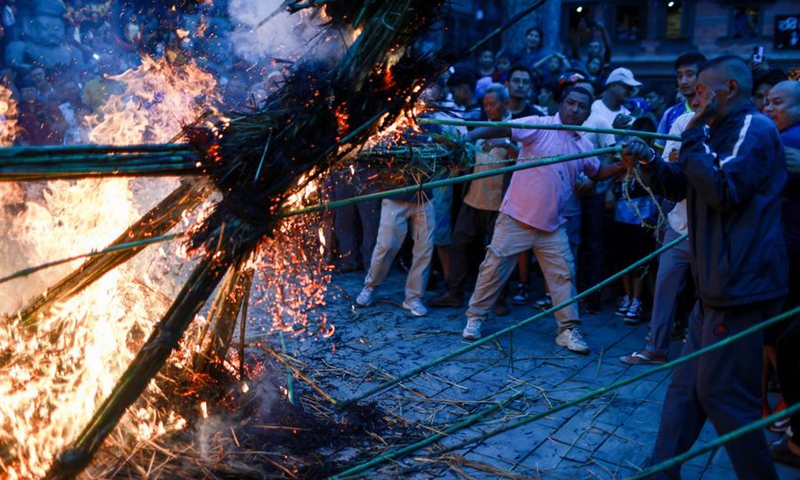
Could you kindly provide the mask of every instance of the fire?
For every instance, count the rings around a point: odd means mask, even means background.
[[[11,97],[12,93],[6,86],[0,84],[0,146],[10,146],[18,133],[17,116],[17,106],[15,100]]]
[[[9,478],[33,478],[43,476],[58,453],[79,435],[99,405],[106,398],[167,307],[177,286],[171,279],[177,276],[179,258],[161,246],[144,251],[134,260],[110,272],[79,295],[55,307],[32,328],[21,325],[16,317],[0,323],[0,350],[7,373],[0,380],[0,446],[3,453],[0,459]],[[11,241],[1,247],[18,255],[0,257],[0,273],[7,274],[21,268],[105,247],[176,183],[172,181],[114,179],[72,182],[56,181],[45,184],[4,187],[18,202],[20,213],[0,217],[0,229]],[[214,78],[192,65],[173,66],[164,61],[143,60],[142,66],[113,78],[124,86],[124,93],[112,96],[98,115],[91,119],[90,139],[97,144],[124,144],[167,142],[208,108],[206,94],[214,88]],[[146,400],[130,411],[120,423],[114,438],[133,444],[185,426],[186,421],[171,412],[158,411],[153,405],[160,392],[151,384]],[[30,296],[42,292],[44,288],[79,266],[79,261],[27,279],[0,286],[0,313],[11,314]],[[178,367],[190,352],[181,351],[172,357]],[[13,108],[5,103],[6,119]],[[0,90],[0,105],[5,94]]]

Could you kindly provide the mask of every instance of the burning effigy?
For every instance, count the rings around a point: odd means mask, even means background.
[[[7,151],[3,161],[3,274],[64,257],[72,260],[4,283],[0,348],[5,374],[0,382],[0,464],[5,478],[72,478],[82,473],[98,453],[113,470],[96,469],[89,475],[105,477],[146,475],[132,458],[143,449],[170,459],[152,439],[172,435],[178,441],[208,409],[240,411],[234,422],[258,417],[253,397],[265,389],[240,380],[258,374],[245,361],[243,338],[232,350],[234,330],[243,331],[249,302],[259,288],[270,328],[312,335],[331,335],[334,327],[312,308],[323,303],[326,272],[318,239],[322,232],[312,217],[285,217],[284,212],[320,201],[319,182],[331,168],[341,167],[369,138],[408,118],[424,86],[444,69],[450,59],[415,48],[414,43],[437,18],[443,2],[396,0],[381,2],[284,2],[283,7],[317,26],[316,48],[287,66],[268,98],[254,99],[249,112],[220,111],[212,94],[215,78],[190,58],[145,58],[139,67],[106,79],[116,86],[99,113],[87,119],[86,139],[93,145],[66,147],[24,147]],[[215,468],[229,478],[269,478],[261,469],[218,459],[215,467],[202,464],[195,473],[185,467],[181,476],[204,476]],[[4,146],[14,138],[15,108],[1,90]],[[275,471],[310,478],[317,476],[294,465],[278,465],[267,455],[258,465],[273,464]],[[148,240],[178,229],[184,242],[146,248]],[[229,442],[243,451],[254,446],[234,436]],[[83,253],[109,246],[113,247],[84,261]],[[206,439],[215,432],[204,423]]]

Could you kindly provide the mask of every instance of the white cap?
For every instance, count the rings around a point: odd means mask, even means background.
[[[606,85],[616,82],[620,82],[632,87],[642,86],[642,83],[635,80],[634,76],[631,70],[624,68],[617,68],[610,73],[606,81]]]

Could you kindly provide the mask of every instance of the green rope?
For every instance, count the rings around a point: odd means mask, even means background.
[[[413,193],[421,191],[507,173],[530,168],[555,164],[588,157],[614,154],[622,151],[622,147],[609,147],[573,154],[553,157],[540,161],[523,163],[472,174],[454,177],[436,181],[381,192],[377,192],[347,199],[320,204],[300,209],[283,212],[279,216],[286,217],[330,210],[365,201],[377,199],[381,199],[400,194]]]
[[[775,421],[800,412],[800,402],[788,408],[721,436],[701,447],[684,453],[663,462],[639,473],[627,478],[626,480],[641,480],[662,472],[712,450],[752,432],[766,427]]]
[[[337,407],[342,408],[371,396],[415,375],[494,340],[499,337],[518,329],[567,306],[573,304],[597,291],[604,286],[616,280],[640,267],[667,250],[677,245],[689,237],[685,234],[664,246],[594,286],[577,295],[534,316],[512,325],[463,347],[410,370],[391,379],[357,396],[340,403]]]
[[[576,399],[558,405],[543,412],[532,415],[518,421],[496,429],[448,448],[447,451],[458,449],[470,444],[475,443],[527,424],[560,411],[635,382],[660,372],[671,369],[683,363],[690,361],[707,353],[724,347],[746,336],[792,317],[800,313],[800,306],[794,309],[757,324],[724,340],[672,361],[645,371],[632,377],[604,387],[599,388]]]
[[[553,125],[530,124],[507,122],[472,121],[426,118],[419,118],[418,123],[422,125],[427,124],[456,126],[477,127],[487,127],[517,129],[556,130],[598,133],[606,134],[623,135],[680,141],[681,137],[677,136],[634,130],[606,128],[597,128],[578,125],[565,125],[561,124]]]
[[[753,326],[718,343],[699,350],[671,362],[656,367],[630,378],[605,387],[597,389],[578,398],[561,404],[539,413],[528,416],[521,420],[485,433],[447,448],[442,453],[460,449],[468,445],[481,441],[540,419],[593,398],[637,381],[654,374],[671,368],[694,359],[709,352],[723,347],[745,336],[792,317],[800,313],[800,307],[791,310]],[[800,403],[760,421],[725,435],[716,440],[702,451],[694,451],[681,455],[654,467],[652,471],[640,474],[627,480],[637,480],[669,468],[696,456],[711,448],[725,443],[741,436],[753,430],[769,425],[773,421],[791,414],[800,409]],[[393,452],[389,458],[379,457],[353,468],[344,473],[350,474],[359,472],[390,459],[399,457],[401,452]],[[406,448],[401,454],[410,453],[440,439],[442,435],[437,434]],[[684,236],[661,248],[662,251],[675,245],[681,240],[687,238]],[[444,431],[449,434],[466,427],[467,425],[457,429],[452,427]]]
[[[19,278],[27,276],[42,270],[74,261],[80,259],[121,251],[139,248],[154,244],[168,241],[185,235],[187,232],[182,232],[149,238],[144,240],[114,245],[104,249],[49,262],[36,266],[23,269],[5,277],[0,278],[0,284]]]
[[[466,419],[420,441],[408,446],[386,453],[367,462],[358,465],[336,475],[330,477],[326,480],[336,480],[351,476],[372,467],[414,451],[437,441],[442,438],[471,425],[503,408],[515,400],[521,397],[523,393],[519,392],[505,400],[479,412],[467,418]]]

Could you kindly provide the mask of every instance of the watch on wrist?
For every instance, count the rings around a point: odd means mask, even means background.
[[[640,165],[648,165],[654,161],[656,156],[655,152],[651,147],[651,154],[649,160],[645,161],[640,159],[639,161],[638,161]]]

